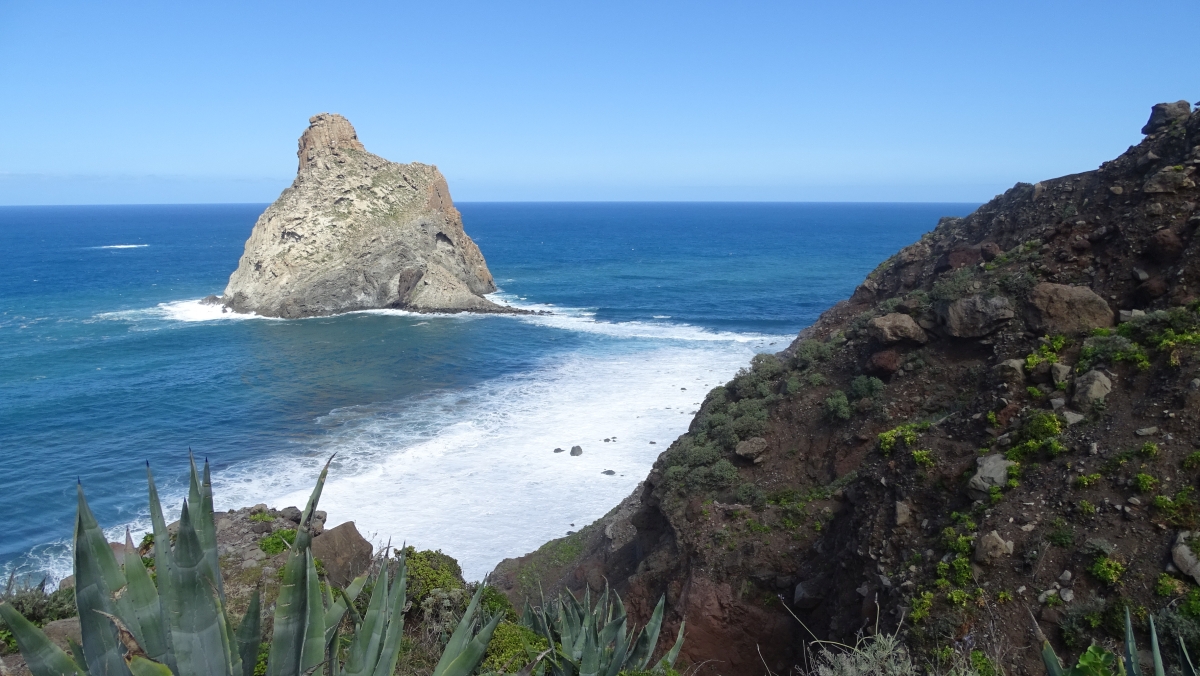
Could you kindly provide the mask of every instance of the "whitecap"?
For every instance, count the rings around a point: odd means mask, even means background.
[[[693,408],[696,395],[728,380],[755,352],[750,344],[730,342],[661,346],[615,352],[586,351],[547,363],[529,373],[487,382],[465,390],[447,391],[401,401],[335,409],[318,421],[328,434],[295,449],[288,473],[277,472],[279,458],[240,463],[214,477],[218,509],[264,502],[276,507],[303,505],[321,465],[333,452],[337,455],[321,500],[331,526],[350,520],[376,544],[407,542],[421,548],[441,549],[458,558],[468,579],[479,579],[503,558],[522,555],[571,529],[570,524],[590,523],[616,505],[645,477],[658,454],[688,427],[690,418],[679,415]],[[582,445],[581,457],[552,451]],[[618,475],[602,475],[609,468]]]
[[[106,245],[104,246],[88,247],[94,249],[128,249],[145,248],[149,246],[148,244],[118,244],[116,245]]]

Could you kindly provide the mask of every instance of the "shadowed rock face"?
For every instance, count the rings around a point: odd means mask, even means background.
[[[299,140],[299,166],[295,181],[257,220],[238,265],[224,292],[223,303],[235,311],[287,318],[326,315],[363,309],[396,308],[432,312],[509,312],[481,296],[496,289],[479,248],[464,232],[459,212],[455,209],[445,180],[436,167],[419,163],[397,164],[366,151],[348,120],[337,114],[320,114],[310,119],[310,125]]]

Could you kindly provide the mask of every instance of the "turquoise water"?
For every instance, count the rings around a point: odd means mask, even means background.
[[[166,495],[179,502],[188,449],[214,463],[218,509],[266,501],[274,506],[301,504],[323,459],[338,452],[323,500],[332,524],[352,519],[369,537],[443,549],[461,559],[468,576],[479,577],[502,558],[523,553],[601,515],[632,490],[661,450],[686,427],[705,391],[731,377],[757,351],[775,351],[855,286],[880,261],[934,227],[939,216],[967,214],[974,204],[467,203],[459,205],[467,231],[480,246],[500,288],[497,300],[554,314],[534,317],[417,315],[393,310],[289,321],[228,315],[195,301],[223,289],[262,205],[0,208],[0,245],[7,254],[0,275],[0,512],[9,518],[0,546],[0,566],[31,574],[66,575],[64,538],[71,533],[74,484],[80,478],[101,522],[119,532],[146,527],[144,463],[150,461]],[[551,452],[578,444],[586,450],[580,458]]]

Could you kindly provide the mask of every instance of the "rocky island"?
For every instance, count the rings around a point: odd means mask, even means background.
[[[349,121],[338,114],[316,114],[299,140],[296,180],[258,217],[238,265],[221,298],[210,297],[233,311],[287,319],[371,309],[393,308],[424,312],[519,312],[484,299],[483,295],[497,290],[480,249],[464,231],[461,216],[453,204],[445,178],[434,165],[394,163],[366,151]]]

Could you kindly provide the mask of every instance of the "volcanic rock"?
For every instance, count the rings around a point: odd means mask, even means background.
[[[397,308],[418,311],[512,312],[482,297],[496,288],[480,250],[464,231],[460,215],[453,205],[445,179],[434,165],[393,163],[366,151],[348,120],[337,114],[318,114],[299,140],[299,169],[293,184],[258,218],[223,295],[224,304],[236,311],[275,317],[294,318],[380,308]]]
[[[875,340],[885,345],[906,341],[924,344],[928,339],[923,329],[908,314],[891,313],[886,315],[872,319],[868,324],[868,333]]]
[[[330,582],[339,587],[344,587],[357,576],[365,572],[371,564],[373,547],[358,531],[353,521],[342,524],[326,531],[312,540],[312,556],[322,561]]]
[[[1178,121],[1181,122],[1187,119],[1191,112],[1191,107],[1188,101],[1180,100],[1173,103],[1159,103],[1153,105],[1151,115],[1148,121],[1140,131],[1144,134],[1152,134]]]
[[[1078,377],[1075,382],[1075,394],[1072,400],[1075,406],[1081,410],[1086,411],[1098,401],[1103,401],[1112,390],[1111,380],[1101,372],[1095,370],[1091,370]]]
[[[1109,327],[1113,325],[1113,314],[1106,301],[1088,288],[1041,282],[1032,289],[1025,312],[1025,318],[1031,329],[1037,332],[1062,333],[1076,333],[1098,327]]]
[[[973,295],[953,301],[938,307],[938,314],[949,335],[962,338],[983,337],[998,329],[1001,324],[1015,316],[1007,298],[1003,296],[984,297],[980,295]]]

